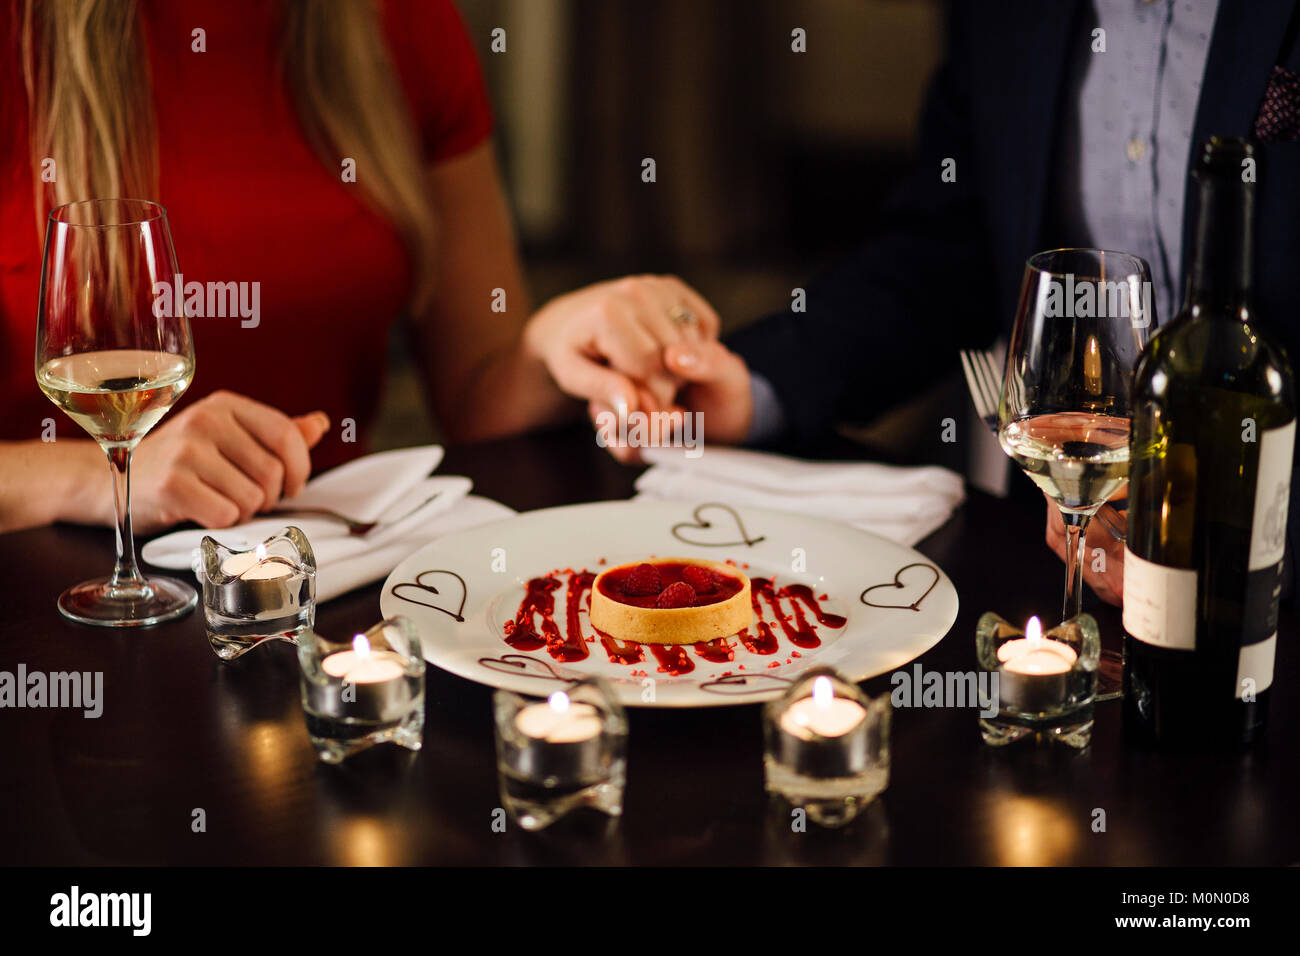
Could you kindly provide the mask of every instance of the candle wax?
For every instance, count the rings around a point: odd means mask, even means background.
[[[229,556],[221,564],[222,572],[231,577],[240,577],[244,580],[267,580],[291,575],[295,569],[289,564],[281,560],[270,560],[265,557],[259,559],[256,551],[247,551]]]
[[[516,726],[524,735],[554,743],[573,743],[596,737],[602,731],[603,725],[596,707],[583,703],[574,703],[564,710],[555,709],[548,702],[529,705],[521,709],[515,717]]]
[[[354,651],[340,651],[325,657],[322,662],[322,669],[331,676],[344,679],[353,684],[369,684],[385,682],[402,677],[405,672],[405,661],[399,654],[389,651],[374,651],[364,655],[359,655]]]
[[[1072,648],[1061,642],[1047,638],[1034,639],[1023,638],[1009,641],[998,647],[998,657],[1006,670],[1029,675],[1047,675],[1068,673],[1074,665],[1078,655]]]
[[[834,697],[822,703],[811,696],[794,702],[780,718],[780,724],[785,731],[804,740],[811,739],[814,735],[824,737],[840,737],[852,730],[865,719],[866,710],[855,701],[839,697]]]

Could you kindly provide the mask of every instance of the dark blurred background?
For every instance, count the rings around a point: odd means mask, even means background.
[[[714,303],[728,329],[789,306],[791,291],[854,247],[908,159],[925,86],[942,52],[943,4],[938,0],[458,0],[489,85],[495,116],[495,138],[536,303],[584,284],[629,272],[667,272],[679,275]],[[407,445],[436,438],[400,336],[395,340],[385,417],[376,436],[380,447]],[[656,159],[657,182],[642,182],[642,160]],[[506,30],[506,53],[490,51],[495,28]],[[792,30],[805,30],[807,51],[792,52]],[[907,433],[895,416],[875,431]]]

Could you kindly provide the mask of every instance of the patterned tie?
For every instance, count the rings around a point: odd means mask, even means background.
[[[1279,66],[1274,66],[1260,109],[1255,122],[1254,137],[1261,142],[1287,142],[1300,139],[1300,76]]]

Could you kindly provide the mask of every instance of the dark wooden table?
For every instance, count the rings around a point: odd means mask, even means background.
[[[1288,864],[1300,862],[1300,671],[1294,614],[1284,610],[1269,735],[1263,745],[1246,754],[1173,755],[1143,751],[1123,740],[1119,703],[1099,704],[1093,745],[1080,755],[1054,750],[993,751],[981,744],[972,710],[895,710],[892,780],[882,800],[847,830],[793,833],[788,813],[764,797],[758,705],[690,711],[632,711],[627,800],[621,822],[581,814],[538,834],[492,828],[498,798],[488,689],[430,667],[425,749],[416,757],[385,747],[333,768],[316,763],[299,709],[296,659],[289,645],[273,645],[227,666],[209,650],[198,616],[152,629],[120,632],[77,626],[59,617],[54,601],[66,585],[109,570],[111,532],[59,526],[0,536],[0,670],[103,671],[105,705],[99,720],[66,710],[0,709],[0,864],[765,864]],[[927,670],[972,670],[974,622],[988,608],[1019,622],[1058,607],[1063,569],[1043,544],[1043,505],[973,494],[954,520],[919,546],[956,582],[962,608],[952,632],[920,660]],[[450,449],[442,472],[471,475],[478,491],[521,510],[629,495],[635,472],[609,461],[584,431]],[[351,634],[378,620],[378,584],[322,606],[316,626],[324,633]],[[1118,646],[1119,614],[1098,606],[1106,644]],[[866,683],[872,694],[891,690],[887,675]],[[204,833],[191,828],[199,807],[207,819]],[[1104,810],[1105,832],[1093,829]]]

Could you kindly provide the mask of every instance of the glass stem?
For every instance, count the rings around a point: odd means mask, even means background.
[[[137,567],[133,542],[130,503],[130,469],[132,450],[129,446],[114,446],[106,449],[113,478],[116,525],[116,562],[109,589],[125,592],[142,592],[147,586]]]
[[[1067,533],[1066,556],[1066,582],[1062,620],[1068,620],[1080,614],[1082,602],[1082,570],[1086,537],[1086,529],[1091,516],[1087,514],[1079,514],[1063,511],[1062,515]]]

